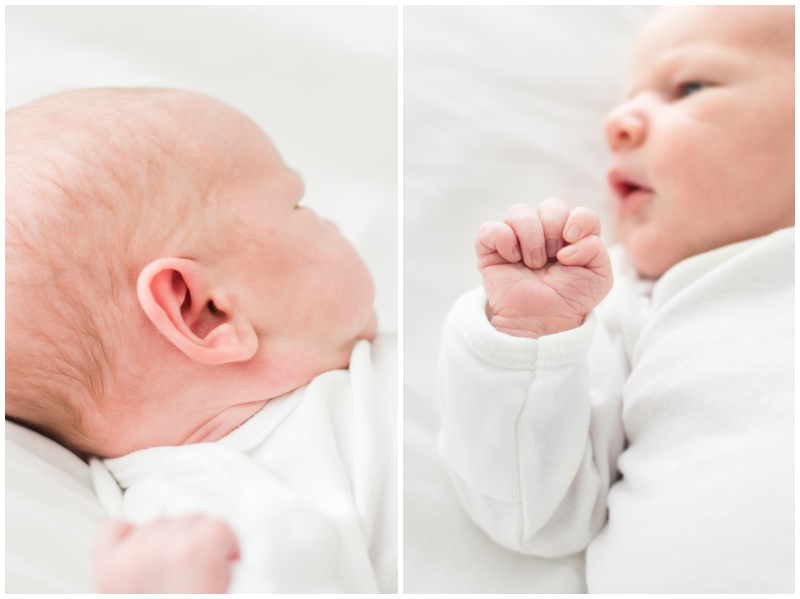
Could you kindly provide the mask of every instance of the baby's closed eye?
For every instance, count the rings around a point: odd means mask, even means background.
[[[675,96],[679,99],[693,94],[712,85],[706,82],[692,81],[690,82],[685,82],[678,85],[676,89]]]

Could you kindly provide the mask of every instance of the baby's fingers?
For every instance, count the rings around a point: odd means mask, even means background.
[[[219,548],[227,560],[236,560],[240,559],[240,551],[238,541],[235,534],[228,524],[220,520],[211,520],[206,524],[209,529],[209,542],[211,545]]]
[[[558,261],[566,266],[578,266],[586,268],[603,278],[611,277],[611,268],[609,255],[604,245],[598,236],[594,235],[590,235],[561,249],[557,255]]]
[[[570,213],[568,206],[562,200],[555,198],[548,198],[541,203],[537,209],[537,214],[541,222],[544,234],[546,257],[554,257],[559,250],[564,246],[564,240],[562,234]]]
[[[601,230],[600,219],[594,212],[587,208],[582,207],[578,207],[571,212],[563,229],[563,237],[566,242],[573,243],[585,237],[593,235],[598,236]]]
[[[482,268],[505,262],[512,263],[519,261],[521,257],[520,249],[518,244],[516,235],[511,227],[504,223],[496,222],[487,222],[480,226],[475,239],[475,250],[479,268]]]
[[[135,527],[131,524],[120,520],[108,519],[101,524],[94,541],[94,551],[98,554],[102,554],[115,546],[126,537]]]
[[[545,249],[545,242],[542,224],[536,212],[530,207],[524,204],[516,204],[509,209],[504,219],[504,223],[512,228],[517,238],[524,263],[530,268],[541,268],[546,262]]]

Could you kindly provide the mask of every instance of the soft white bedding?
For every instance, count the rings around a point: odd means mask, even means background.
[[[88,466],[73,454],[53,441],[10,422],[6,422],[5,431],[5,592],[10,593],[72,593],[91,592],[93,588],[89,555],[94,534],[105,515],[94,492]]]
[[[484,220],[500,220],[511,203],[525,202],[535,205],[548,196],[560,197],[572,206],[585,205],[604,215],[605,193],[604,175],[608,160],[602,129],[603,117],[616,101],[632,39],[651,9],[647,7],[408,7],[404,9],[404,588],[408,592],[585,592],[582,555],[555,560],[526,557],[501,549],[471,523],[458,502],[435,448],[439,419],[436,391],[436,371],[440,331],[449,308],[461,294],[480,284],[472,249],[474,233]],[[613,240],[606,226],[604,239]]]
[[[288,164],[300,172],[306,182],[306,204],[337,223],[364,258],[374,277],[380,331],[397,331],[397,7],[198,7],[15,6],[6,8],[6,110],[65,89],[116,86],[176,87],[202,92],[227,102],[257,121],[273,139]],[[6,422],[6,592],[89,592],[93,590],[89,557],[92,537],[104,514],[92,489],[88,466],[64,448],[25,429]]]

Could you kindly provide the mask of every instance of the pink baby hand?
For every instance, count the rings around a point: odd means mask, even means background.
[[[228,525],[221,520],[201,515],[172,518],[163,518],[138,527],[118,520],[108,520],[103,523],[95,539],[94,554],[95,580],[100,593],[225,593],[230,583],[232,562],[240,557],[237,539]]]
[[[525,204],[510,207],[503,222],[484,223],[479,230],[474,244],[487,298],[487,314],[493,326],[502,332],[516,336],[535,338],[575,328],[582,324],[586,316],[609,292],[613,282],[608,254],[599,237],[600,225],[598,217],[586,208],[569,209],[560,199],[547,199],[535,211]]]

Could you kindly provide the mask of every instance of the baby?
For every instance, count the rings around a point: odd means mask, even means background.
[[[445,325],[439,381],[443,423],[439,445],[467,512],[496,541],[515,550],[547,557],[586,551],[588,592],[794,592],[794,7],[677,7],[658,11],[638,38],[622,103],[609,114],[604,131],[614,159],[608,177],[612,193],[610,207],[621,248],[605,251],[596,214],[549,198],[535,210],[520,204],[509,209],[504,221],[482,224],[474,243],[484,286],[458,300]]]
[[[129,522],[111,520],[99,531],[95,561],[99,590],[109,592],[223,592],[228,588],[244,592],[331,590],[359,592],[392,591],[396,585],[396,391],[392,342],[376,338],[373,283],[365,264],[335,226],[299,204],[304,192],[300,176],[285,166],[271,142],[253,121],[217,100],[182,91],[102,89],[62,93],[6,113],[6,416],[57,440],[80,455],[114,459],[91,462],[96,490],[106,511]]]

